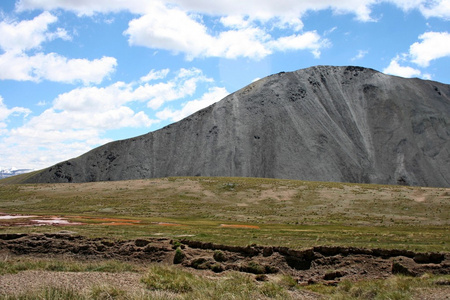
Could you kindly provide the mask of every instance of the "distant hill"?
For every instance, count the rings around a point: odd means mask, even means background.
[[[283,178],[307,180],[450,187],[450,85],[417,79],[408,79],[386,75],[371,69],[356,67],[317,66],[292,72],[272,75],[251,84],[208,107],[178,122],[144,135],[107,144],[78,157],[52,166],[27,178],[25,182],[76,182],[103,181],[176,176],[226,176]]]

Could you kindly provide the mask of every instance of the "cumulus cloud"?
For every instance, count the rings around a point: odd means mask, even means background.
[[[420,6],[420,10],[424,16],[428,18],[431,17],[437,17],[449,20],[450,18],[450,1],[448,0],[441,0],[439,1],[419,1],[421,2]]]
[[[368,53],[368,51],[366,50],[358,50],[358,51],[357,55],[350,59],[353,61],[359,60],[365,57]]]
[[[94,83],[100,83],[103,79],[114,71],[117,64],[116,59],[111,57],[104,57],[100,59],[89,60],[85,59],[69,59],[63,56],[53,53],[46,54],[40,53],[30,56],[23,53],[16,53],[6,52],[0,56],[0,79],[8,79],[22,81],[38,81],[45,80],[68,83],[81,82],[85,84]]]
[[[47,0],[19,0],[15,7],[19,11],[38,9],[46,10],[63,9],[73,12],[81,16],[91,16],[97,13],[105,13],[118,12],[124,10],[143,15],[152,12],[155,5],[165,4],[171,6],[177,5],[185,11],[202,13],[219,16],[230,15],[246,15],[258,20],[267,20],[277,17],[288,23],[294,21],[296,27],[300,25],[299,18],[309,11],[316,11],[329,9],[339,14],[354,14],[359,21],[372,21],[371,13],[374,6],[383,3],[390,3],[404,10],[418,9],[426,17],[450,18],[450,0],[343,0],[339,1],[331,0],[302,1],[294,0],[282,0],[278,1],[268,0],[218,0],[214,1],[202,0],[195,1],[189,0],[155,0],[151,1],[143,0],[107,0],[85,1]]]
[[[125,31],[130,45],[166,50],[176,53],[184,53],[189,60],[198,57],[221,57],[230,58],[245,57],[259,59],[266,57],[275,51],[298,50],[310,51],[316,58],[320,56],[322,49],[330,46],[330,42],[314,31],[302,32],[303,24],[301,17],[309,11],[331,10],[337,14],[354,14],[357,20],[364,22],[374,21],[371,16],[372,8],[381,3],[390,3],[406,11],[416,9],[426,17],[434,17],[449,18],[450,0],[344,0],[340,1],[328,0],[308,1],[286,0],[279,1],[265,0],[250,0],[246,1],[234,0],[203,1],[181,0],[156,0],[152,1],[136,0],[123,1],[119,0],[79,1],[48,0],[21,0],[16,4],[18,12],[29,9],[64,9],[78,14],[91,16],[97,13],[109,13],[127,10],[139,16],[129,22],[129,27]],[[206,14],[219,21],[223,27],[207,28],[202,21],[202,14]],[[272,36],[274,27],[279,30],[276,37]]]
[[[416,42],[411,45],[408,53],[404,53],[393,58],[390,63],[389,66],[384,69],[383,72],[404,77],[416,77],[420,76],[425,79],[431,79],[431,75],[427,73],[422,73],[419,69],[408,66],[401,66],[399,62],[406,63],[412,63],[422,68],[428,67],[431,61],[445,57],[450,57],[450,33],[446,32],[426,32],[418,37],[421,42]]]
[[[328,47],[331,43],[326,39],[322,39],[319,34],[315,31],[310,31],[303,34],[298,34],[279,38],[276,40],[269,43],[271,48],[283,51],[296,50],[303,50],[307,49],[311,51],[316,58],[320,58],[320,49]]]
[[[97,13],[116,13],[125,10],[138,14],[148,12],[152,6],[153,1],[141,0],[129,0],[125,1],[121,0],[106,0],[84,1],[51,0],[19,0],[16,4],[16,10],[20,12],[27,10],[41,9],[46,10],[62,9],[73,12],[80,16],[91,16]]]
[[[0,96],[0,127],[5,128],[6,128],[6,124],[4,122],[11,116],[24,115],[24,117],[28,116],[31,112],[32,111],[27,108],[19,107],[8,108],[5,103],[4,105],[4,100],[2,96]]]
[[[140,81],[143,82],[147,82],[160,79],[164,79],[167,76],[170,71],[170,69],[165,69],[157,71],[157,70],[152,69],[148,74],[140,78]]]
[[[215,35],[210,34],[206,26],[180,9],[176,8],[169,8],[162,5],[154,7],[155,12],[130,21],[129,26],[125,33],[128,37],[130,45],[168,50],[177,53],[185,53],[188,59],[196,57],[224,57],[229,58],[244,57],[261,58],[271,53],[271,51],[264,42],[270,38],[265,31],[241,20],[224,19],[222,23],[234,28],[239,27],[238,29],[224,30]]]
[[[163,120],[181,118],[221,99],[228,94],[224,88],[214,87],[212,79],[205,76],[201,70],[196,68],[182,69],[171,71],[167,69],[159,70],[151,70],[146,76],[148,81],[124,82],[116,82],[105,87],[89,86],[79,87],[57,96],[53,101],[50,107],[38,115],[31,118],[22,126],[9,130],[3,122],[8,116],[19,114],[25,115],[31,112],[27,109],[18,107],[7,108],[0,97],[0,131],[3,135],[0,140],[4,147],[0,151],[0,165],[8,165],[8,161],[22,161],[21,167],[32,168],[44,167],[81,154],[101,144],[112,141],[105,137],[105,133],[111,130],[126,128],[147,128]],[[170,116],[158,112],[156,118],[149,118],[145,108],[159,109],[170,101],[188,99],[193,97],[197,100],[187,100],[181,111],[172,111]],[[205,85],[207,90],[206,94],[197,96],[200,84]],[[156,79],[160,80],[152,83]]]
[[[275,51],[294,50],[310,50],[317,58],[320,54],[320,49],[327,46],[329,42],[314,31],[291,35],[275,39],[266,28],[258,26],[241,16],[227,16],[220,19],[224,29],[212,34],[205,25],[182,10],[176,7],[170,8],[162,5],[155,8],[156,12],[151,14],[147,14],[131,21],[128,29],[124,32],[128,37],[129,44],[135,46],[143,46],[151,48],[168,50],[177,53],[185,53],[188,59],[196,57],[221,57],[230,58],[245,57],[259,59],[266,57]],[[295,29],[299,29],[300,24],[291,20]]]
[[[417,42],[410,46],[409,52],[413,62],[420,66],[425,67],[429,66],[431,61],[437,59],[450,56],[450,32],[427,32],[419,36],[421,42]]]
[[[196,91],[199,83],[206,83],[214,81],[203,75],[202,71],[196,68],[186,69],[182,68],[174,73],[174,77],[162,82],[151,84],[149,82],[131,83],[117,82],[105,87],[81,87],[60,95],[54,101],[53,108],[56,110],[69,111],[75,113],[79,112],[86,113],[91,113],[102,112],[116,109],[132,102],[142,102],[147,103],[147,107],[154,109],[158,109],[167,102],[184,98],[193,95]],[[165,74],[169,72],[167,68],[160,71],[151,71],[152,74]],[[110,126],[117,126],[114,120],[110,125],[104,125],[108,128],[113,128]],[[151,123],[144,123],[143,126],[149,126]],[[106,124],[110,123],[102,122]]]
[[[81,82],[85,84],[94,83],[100,83],[103,79],[114,71],[117,64],[116,58],[106,57],[92,60],[82,59],[70,59],[55,53],[50,53],[46,54],[41,52],[35,53],[31,55],[27,53],[30,50],[40,50],[42,43],[59,38],[67,40],[71,38],[63,28],[57,28],[56,31],[49,31],[49,25],[57,21],[57,17],[48,12],[44,12],[30,20],[24,20],[20,22],[12,21],[5,21],[0,22],[0,48],[4,50],[4,53],[0,55],[0,80],[36,81],[47,80],[66,83]]]
[[[148,83],[141,85],[133,91],[133,96],[147,102],[147,107],[155,110],[159,108],[167,102],[173,101],[187,97],[192,96],[195,92],[199,83],[210,83],[214,80],[205,76],[204,76],[201,70],[196,68],[186,69],[182,68],[177,72],[175,77],[165,82],[161,82],[154,84],[150,84]]]
[[[221,100],[229,94],[225,88],[215,87],[209,89],[201,98],[189,101],[183,104],[181,109],[177,110],[174,110],[170,108],[166,108],[161,111],[157,112],[156,116],[161,120],[165,120],[178,121],[190,115],[195,112],[213,104],[216,102]]]
[[[43,42],[59,37],[67,39],[69,38],[67,34],[63,29],[59,29],[56,33],[48,33],[48,25],[57,21],[57,17],[48,12],[44,12],[37,16],[31,20],[27,20],[19,22],[13,21],[4,21],[0,22],[0,47],[4,50],[10,52],[20,52],[39,47]]]
[[[386,67],[383,71],[384,73],[399,76],[408,78],[413,77],[417,77],[421,75],[421,71],[408,66],[400,66],[399,61],[405,60],[403,57],[403,59],[399,56],[397,56],[393,59],[392,59],[388,67]]]
[[[328,0],[308,1],[286,0],[279,1],[265,0],[255,0],[241,1],[237,0],[219,1],[202,1],[180,0],[173,0],[185,9],[212,14],[222,14],[231,15],[235,14],[248,15],[261,20],[271,19],[275,16],[282,17],[285,19],[302,16],[308,11],[314,11],[330,9],[338,13],[352,13],[356,15],[359,20],[370,20],[370,6],[378,1],[374,0],[346,0],[340,1]]]

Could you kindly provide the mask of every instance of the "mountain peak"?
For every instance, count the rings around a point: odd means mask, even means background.
[[[281,72],[256,81],[206,108],[178,122],[142,136],[107,144],[78,157],[51,167],[29,178],[27,182],[75,182],[117,180],[174,176],[233,176],[282,178],[307,180],[431,186],[450,186],[450,99],[450,86],[436,82],[390,76],[371,69],[355,66],[316,66],[292,72]]]

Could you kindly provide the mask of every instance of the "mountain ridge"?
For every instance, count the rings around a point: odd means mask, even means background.
[[[92,150],[76,158],[54,165],[28,178],[25,182],[77,182],[119,180],[175,176],[214,176],[263,177],[307,180],[431,186],[450,186],[450,85],[418,79],[408,79],[387,75],[372,69],[352,66],[337,67],[331,66],[317,66],[292,72],[283,72],[269,76],[252,83],[208,107],[164,128],[133,138],[109,143]]]

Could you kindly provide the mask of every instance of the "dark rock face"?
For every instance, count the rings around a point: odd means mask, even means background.
[[[288,73],[279,73],[257,81],[230,95],[218,102],[180,121],[148,134],[107,144],[78,157],[51,167],[30,178],[26,182],[81,182],[119,180],[173,176],[226,176],[279,178],[309,180],[450,187],[450,85],[416,79],[407,79],[386,75],[371,69],[356,67],[341,67],[319,66]]]

